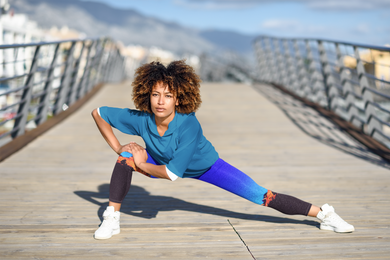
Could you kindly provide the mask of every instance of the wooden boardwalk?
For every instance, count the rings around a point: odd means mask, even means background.
[[[339,234],[320,230],[317,219],[300,216],[287,216],[270,209],[252,203],[205,183],[190,179],[180,179],[174,182],[149,179],[140,174],[134,176],[133,185],[124,203],[121,218],[121,233],[108,240],[93,240],[93,234],[100,223],[100,217],[108,202],[108,185],[116,156],[101,137],[90,115],[93,108],[103,105],[132,108],[130,84],[108,85],[77,112],[0,164],[0,259],[232,259],[253,259],[243,241],[256,259],[390,259],[390,165],[368,151],[315,112],[277,91],[265,85],[252,86],[235,84],[206,84],[202,86],[203,105],[197,115],[206,136],[214,145],[222,158],[244,171],[263,186],[274,191],[293,195],[320,206],[325,203],[331,204],[344,219],[355,226],[356,232],[349,234]],[[120,134],[122,143],[141,139]],[[232,225],[241,237],[233,230]]]

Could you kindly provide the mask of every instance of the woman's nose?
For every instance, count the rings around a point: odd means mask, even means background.
[[[158,104],[164,104],[164,99],[161,95],[158,100]]]

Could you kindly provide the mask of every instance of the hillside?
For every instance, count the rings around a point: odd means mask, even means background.
[[[95,2],[87,2],[76,0],[12,0],[11,5],[17,13],[24,13],[28,15],[30,19],[37,21],[39,25],[44,28],[49,28],[53,26],[61,27],[65,25],[69,27],[85,33],[89,37],[95,37],[105,35],[121,41],[127,44],[138,44],[146,46],[157,46],[178,53],[190,52],[198,54],[204,52],[231,50],[244,54],[252,51],[251,46],[251,42],[255,36],[244,35],[236,32],[213,30],[202,31],[195,28],[184,27],[179,24],[165,21],[160,19],[144,15],[135,10],[129,9],[117,9],[101,3]]]

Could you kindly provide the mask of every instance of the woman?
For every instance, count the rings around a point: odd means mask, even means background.
[[[333,207],[326,204],[320,208],[291,196],[273,192],[260,186],[244,173],[220,159],[212,144],[203,136],[202,129],[194,113],[199,108],[201,101],[199,88],[200,80],[192,68],[183,61],[174,61],[166,67],[158,62],[146,64],[137,69],[133,83],[133,100],[137,110],[103,107],[96,109],[91,113],[102,135],[109,145],[119,156],[111,177],[109,196],[109,205],[103,215],[104,219],[101,225],[94,235],[96,239],[107,239],[116,234],[120,233],[119,221],[121,204],[130,187],[133,170],[135,170],[151,177],[166,179],[173,181],[179,177],[184,178],[193,178],[210,183],[240,196],[258,204],[273,208],[285,214],[294,215],[302,215],[316,217],[321,220],[320,229],[338,232],[354,232],[354,227],[343,220],[335,213]],[[146,149],[133,142],[122,146],[113,133],[112,126],[127,134],[141,136],[146,144]]]

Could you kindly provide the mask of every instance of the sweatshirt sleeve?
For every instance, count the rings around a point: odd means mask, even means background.
[[[180,133],[178,147],[173,153],[173,157],[166,166],[171,172],[178,176],[182,178],[184,174],[191,162],[195,153],[198,148],[199,142],[202,136],[202,130],[200,125],[195,116],[190,116],[186,121],[180,129],[179,128]]]
[[[105,106],[98,109],[99,114],[103,120],[104,120],[113,127],[124,133],[132,135],[136,135],[140,136],[142,130],[143,124],[145,117],[145,113],[137,110],[132,110],[127,108],[121,109],[122,108],[107,107]]]

